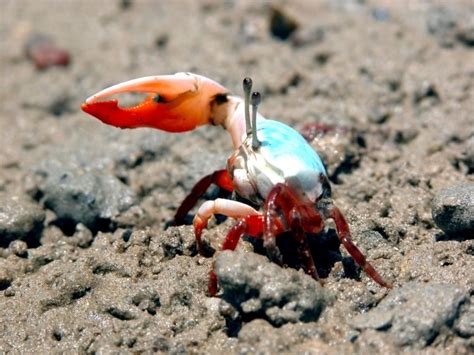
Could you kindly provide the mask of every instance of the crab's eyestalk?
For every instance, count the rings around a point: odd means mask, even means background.
[[[104,123],[122,128],[151,127],[170,132],[181,132],[188,131],[205,124],[215,123],[212,110],[217,99],[227,95],[228,91],[216,82],[202,76],[190,73],[178,73],[174,75],[151,76],[132,80],[109,87],[88,98],[82,106],[82,110],[96,117]],[[150,94],[147,98],[136,106],[127,108],[120,107],[117,100],[100,101],[113,95],[133,92]]]
[[[252,107],[252,147],[254,150],[259,148],[260,144],[262,144],[258,141],[257,134],[257,122],[256,124],[258,105],[260,104],[261,100],[261,96],[259,92],[253,92],[252,95],[251,99]]]
[[[247,134],[251,134],[252,127],[250,117],[250,98],[252,86],[252,79],[248,77],[245,77],[243,81],[244,100],[245,110],[245,116],[246,130]]]

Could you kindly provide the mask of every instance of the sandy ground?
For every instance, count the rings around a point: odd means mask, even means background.
[[[0,29],[0,268],[0,350],[27,353],[73,352],[260,353],[390,353],[411,352],[468,354],[474,352],[474,222],[474,5],[469,1],[432,2],[428,1],[296,1],[95,1],[9,0],[1,2]],[[198,256],[191,225],[166,228],[180,202],[200,177],[224,166],[232,148],[226,132],[214,126],[178,135],[149,130],[120,130],[104,125],[79,110],[84,99],[108,85],[141,76],[172,73],[190,71],[210,77],[240,95],[242,77],[251,76],[264,97],[260,112],[301,130],[308,123],[320,122],[337,127],[335,131],[316,137],[312,143],[325,160],[332,183],[333,198],[350,223],[354,240],[384,277],[396,286],[391,290],[381,288],[360,270],[339,243],[330,222],[325,233],[308,237],[324,287],[293,267],[281,268],[267,259],[260,244],[243,240],[235,253],[217,253],[211,257]],[[33,34],[44,34],[70,53],[71,64],[38,71],[25,54],[25,46]],[[203,237],[216,249],[233,221],[214,219]],[[208,273],[214,260],[221,288],[217,298],[207,296]],[[294,32],[270,26],[276,8],[297,27]],[[222,193],[213,187],[205,198],[215,198]]]

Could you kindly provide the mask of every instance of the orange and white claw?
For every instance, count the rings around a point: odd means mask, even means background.
[[[152,76],[144,77],[124,82],[107,88],[88,98],[82,106],[82,110],[92,115],[107,124],[122,128],[151,127],[170,132],[182,132],[192,130],[198,126],[206,124],[218,124],[222,122],[214,122],[214,112],[216,103],[226,98],[228,92],[224,87],[212,80],[202,76],[190,73],[179,73],[172,75]],[[146,99],[134,107],[124,108],[120,107],[117,100],[101,101],[113,95],[132,92],[150,94]]]

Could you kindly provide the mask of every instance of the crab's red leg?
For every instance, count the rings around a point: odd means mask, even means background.
[[[297,241],[298,245],[298,251],[302,258],[305,264],[305,269],[306,273],[313,277],[315,280],[319,280],[319,276],[317,272],[316,268],[305,233],[302,223],[302,217],[299,211],[295,207],[290,213],[290,224],[293,235],[293,239]]]
[[[233,185],[232,180],[227,170],[224,169],[215,171],[211,174],[205,176],[197,182],[194,186],[191,191],[183,201],[177,210],[174,217],[174,221],[176,225],[184,224],[184,219],[187,214],[195,205],[199,199],[204,194],[211,184],[215,184],[219,187],[227,191],[232,192],[233,190]]]
[[[263,215],[251,215],[242,218],[238,220],[234,226],[230,229],[222,245],[222,250],[234,250],[237,246],[240,239],[246,234],[247,234],[253,237],[258,237],[262,235],[263,227]],[[214,265],[210,272],[209,277],[209,281],[208,288],[210,296],[214,296],[217,292],[217,276],[214,270]]]
[[[202,204],[198,210],[194,218],[193,223],[196,240],[199,252],[202,254],[204,250],[201,239],[203,229],[207,227],[207,224],[210,217],[215,214],[221,214],[225,216],[238,219],[252,215],[260,215],[260,213],[250,206],[241,202],[219,198],[213,201],[207,201]]]
[[[205,77],[189,73],[179,73],[174,75],[151,76],[132,80],[107,88],[88,98],[82,106],[82,110],[92,115],[107,124],[122,128],[151,127],[170,132],[182,132],[191,130],[201,125],[213,123],[212,118],[213,107],[219,95],[226,96],[227,90],[217,83]],[[151,94],[144,101],[134,107],[126,108],[119,107],[117,100],[101,101],[113,95],[134,92]]]
[[[392,288],[393,286],[385,281],[382,277],[375,269],[366,259],[366,258],[358,248],[354,244],[351,239],[349,227],[344,217],[340,211],[336,206],[332,205],[329,209],[329,216],[333,219],[335,223],[338,236],[341,242],[351,256],[356,262],[375,282],[384,287],[388,288]]]
[[[281,207],[280,199],[284,186],[283,184],[276,184],[271,190],[267,196],[264,206],[264,216],[263,239],[263,244],[265,248],[270,255],[273,260],[280,264],[283,264],[282,256],[276,244],[276,238],[278,230],[275,221],[279,220],[278,211]]]
[[[305,232],[318,233],[323,227],[323,222],[319,213],[315,211],[310,201],[305,198],[298,195],[287,185],[283,184],[277,184],[270,192],[267,198],[265,214],[264,238],[268,241],[266,246],[278,250],[275,244],[275,238],[278,233],[275,229],[275,222],[278,221],[278,212],[282,213],[288,224],[288,228],[292,231],[293,237],[298,244],[298,251],[305,264],[305,269],[307,273],[317,280],[319,279],[314,262],[305,233]]]
[[[193,222],[196,240],[199,252],[202,253],[203,249],[201,240],[202,230],[207,226],[208,220],[213,214],[220,214],[239,219],[236,225],[229,231],[223,244],[222,249],[227,250],[234,250],[241,237],[246,233],[253,236],[257,236],[261,235],[263,227],[263,216],[257,211],[250,206],[237,201],[222,199],[217,199],[213,201],[206,201],[199,209],[195,217]],[[217,291],[217,278],[214,272],[214,266],[210,272],[209,289],[209,293],[214,296]]]

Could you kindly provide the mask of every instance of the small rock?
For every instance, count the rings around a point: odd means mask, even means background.
[[[290,322],[294,323],[300,321],[305,322],[316,321],[328,300],[328,296],[320,284],[307,275],[292,269],[283,269],[262,256],[254,253],[244,253],[225,251],[217,257],[215,269],[219,284],[223,292],[222,298],[248,317],[265,319],[277,326]]]
[[[294,19],[290,17],[281,9],[272,5],[270,15],[270,31],[273,36],[281,40],[285,40],[289,38],[292,33],[298,28],[298,23]]]
[[[376,7],[371,10],[371,15],[374,20],[381,22],[385,22],[389,20],[390,20],[390,12],[387,8],[381,7]]]
[[[93,235],[91,231],[85,226],[80,223],[76,225],[76,229],[74,235],[70,238],[68,238],[68,243],[73,244],[71,245],[76,245],[82,248],[86,248],[90,246],[93,241]]]
[[[474,18],[470,23],[459,27],[456,36],[459,42],[463,43],[465,45],[470,47],[474,46]]]
[[[19,257],[26,257],[27,255],[27,245],[24,241],[18,240],[16,240],[11,243],[10,242],[9,250],[10,248],[11,253]]]
[[[361,330],[370,329],[387,332],[391,335],[398,346],[408,346],[423,347],[432,342],[444,327],[451,327],[454,321],[458,316],[459,307],[466,301],[467,295],[461,289],[449,284],[425,284],[412,282],[392,291],[377,307],[366,313],[357,315],[351,322],[352,327]]]
[[[70,62],[70,54],[65,50],[56,46],[53,40],[48,36],[41,34],[34,34],[27,40],[25,52],[27,56],[35,65],[38,70],[44,70],[51,66],[67,66]]]
[[[380,106],[374,106],[369,110],[368,114],[368,118],[371,122],[379,124],[382,124],[386,122],[390,116],[390,112],[389,111],[386,107]]]
[[[128,187],[115,177],[104,173],[96,172],[84,172],[77,170],[66,171],[59,169],[57,171],[49,171],[45,184],[41,189],[44,196],[42,200],[46,206],[55,212],[58,219],[58,224],[64,229],[65,233],[70,235],[74,232],[76,223],[82,223],[94,232],[103,228],[107,229],[111,219],[120,213],[131,207],[136,201],[136,196]]]
[[[432,203],[432,217],[437,226],[449,235],[459,235],[474,238],[474,184],[462,184],[442,190],[434,199]]]
[[[410,143],[412,141],[418,136],[419,132],[416,128],[407,126],[408,127],[402,127],[396,130],[395,131],[393,137],[394,142],[401,145]]]
[[[173,258],[178,255],[193,256],[197,254],[196,244],[195,239],[194,233],[186,226],[181,226],[177,227],[171,227],[167,229],[164,233],[160,233],[157,241],[160,245],[162,249],[164,259],[169,260]]]
[[[166,47],[169,41],[169,36],[167,33],[163,33],[163,34],[158,35],[155,40],[155,45],[156,47],[161,49]]]
[[[428,12],[427,29],[429,33],[436,37],[441,47],[452,47],[457,43],[470,47],[474,46],[474,26],[473,13],[468,11],[458,11],[444,7],[437,7]]]
[[[322,66],[327,64],[332,55],[332,53],[326,50],[321,50],[314,54],[314,60],[317,64]]]
[[[72,99],[70,96],[61,96],[53,99],[49,104],[47,108],[47,111],[53,115],[57,117],[59,117],[66,113],[69,113],[74,112],[73,108],[71,107]]]
[[[314,45],[323,42],[326,34],[324,28],[320,27],[312,27],[310,28],[306,27],[298,30],[291,35],[291,42],[294,47],[303,47],[310,44]]]
[[[423,81],[415,91],[413,95],[413,100],[415,104],[419,104],[423,101],[428,99],[434,102],[440,101],[440,97],[437,89],[434,84],[431,83],[427,81]]]
[[[443,7],[438,7],[433,9],[428,12],[427,24],[427,28],[428,32],[437,38],[440,45],[444,47],[452,47],[454,44],[454,36],[457,21],[456,16],[453,11],[447,9]]]
[[[44,210],[38,205],[25,197],[0,194],[0,246],[7,246],[12,241],[18,239],[23,239],[32,244],[37,244],[40,238],[44,220],[46,216]]]
[[[467,143],[467,146],[460,159],[461,162],[464,163],[467,168],[467,174],[474,174],[474,135],[469,138],[469,139]]]
[[[14,279],[12,272],[6,268],[2,267],[1,269],[0,267],[0,291],[5,290],[7,290],[11,286]]]
[[[465,307],[465,311],[462,313],[455,326],[455,330],[462,336],[468,338],[466,337],[470,337],[474,336],[474,303],[470,303]]]
[[[127,10],[131,8],[133,4],[133,0],[120,0],[119,3],[120,8],[123,10]]]

